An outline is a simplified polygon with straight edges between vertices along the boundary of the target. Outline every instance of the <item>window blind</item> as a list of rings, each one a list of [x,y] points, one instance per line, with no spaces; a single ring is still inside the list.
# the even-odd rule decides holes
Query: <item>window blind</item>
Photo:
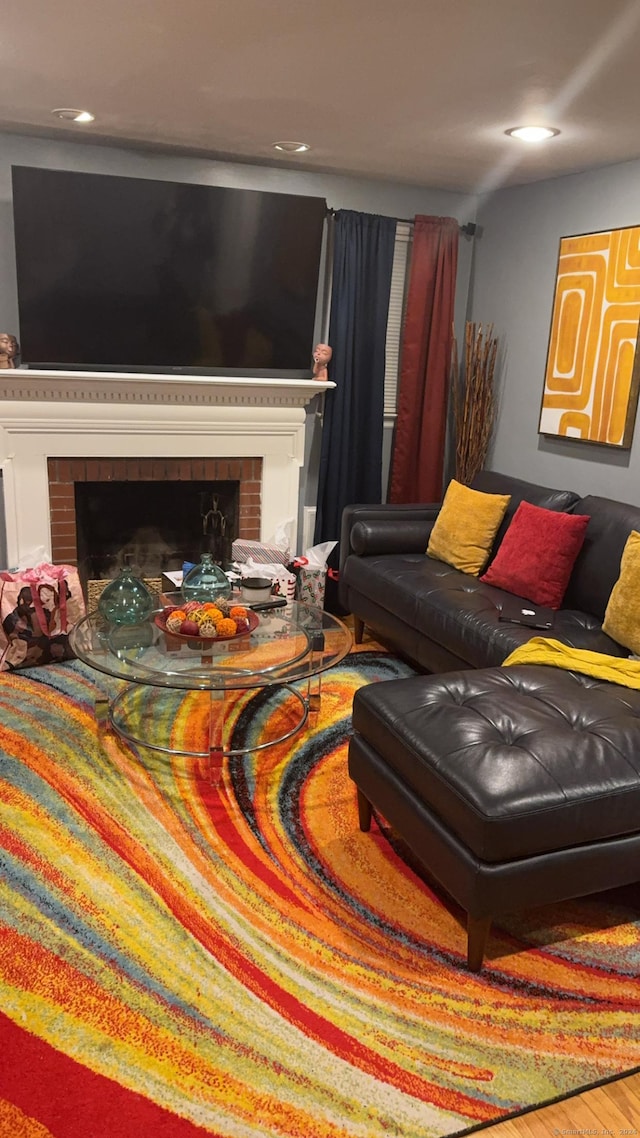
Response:
[[[401,340],[406,300],[406,292],[413,228],[410,223],[398,222],[396,232],[386,336],[384,406],[384,419],[395,419],[397,404],[397,396],[399,373]]]

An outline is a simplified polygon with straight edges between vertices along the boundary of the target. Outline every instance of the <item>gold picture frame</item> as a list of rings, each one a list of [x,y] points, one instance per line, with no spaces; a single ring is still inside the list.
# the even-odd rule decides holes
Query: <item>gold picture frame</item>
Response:
[[[640,226],[561,238],[560,243],[553,308],[539,425],[541,434],[625,449],[629,449],[632,443],[640,386],[640,352],[638,344],[638,329],[640,321]]]

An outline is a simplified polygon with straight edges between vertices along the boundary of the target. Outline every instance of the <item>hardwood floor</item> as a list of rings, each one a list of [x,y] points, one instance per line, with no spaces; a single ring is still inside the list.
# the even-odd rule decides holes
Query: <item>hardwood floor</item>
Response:
[[[640,1074],[635,1074],[554,1104],[487,1128],[486,1133],[493,1138],[550,1138],[573,1138],[583,1136],[597,1138],[634,1138],[640,1134]]]

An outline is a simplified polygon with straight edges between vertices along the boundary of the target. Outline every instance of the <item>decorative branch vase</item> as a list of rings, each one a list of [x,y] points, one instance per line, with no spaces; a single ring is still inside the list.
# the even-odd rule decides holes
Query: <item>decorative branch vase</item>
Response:
[[[484,326],[468,321],[465,326],[465,349],[463,366],[459,365],[457,343],[454,335],[452,346],[451,388],[455,437],[455,479],[468,486],[477,473],[484,467],[493,433],[497,414],[497,402],[494,375],[498,342],[491,324]]]
[[[110,625],[133,625],[143,621],[155,607],[154,597],[143,581],[136,577],[128,566],[121,570],[120,575],[104,588],[98,602],[98,611]]]
[[[185,575],[182,586],[182,596],[186,602],[193,600],[204,602],[210,601],[214,602],[221,597],[229,597],[231,593],[231,586],[223,570],[214,562],[211,553],[204,553],[201,557],[201,561]]]

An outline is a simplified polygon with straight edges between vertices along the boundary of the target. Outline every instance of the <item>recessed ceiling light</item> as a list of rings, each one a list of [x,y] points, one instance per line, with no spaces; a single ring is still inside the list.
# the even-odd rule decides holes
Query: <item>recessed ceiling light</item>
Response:
[[[280,141],[273,144],[273,149],[290,154],[298,153],[302,153],[310,150],[310,145],[303,142],[291,141]]]
[[[509,129],[505,131],[506,134],[524,141],[533,143],[543,141],[560,134],[560,129],[538,126],[524,126]]]
[[[63,120],[75,122],[81,124],[91,123],[95,120],[95,116],[88,111],[75,108],[56,108],[51,113]]]

